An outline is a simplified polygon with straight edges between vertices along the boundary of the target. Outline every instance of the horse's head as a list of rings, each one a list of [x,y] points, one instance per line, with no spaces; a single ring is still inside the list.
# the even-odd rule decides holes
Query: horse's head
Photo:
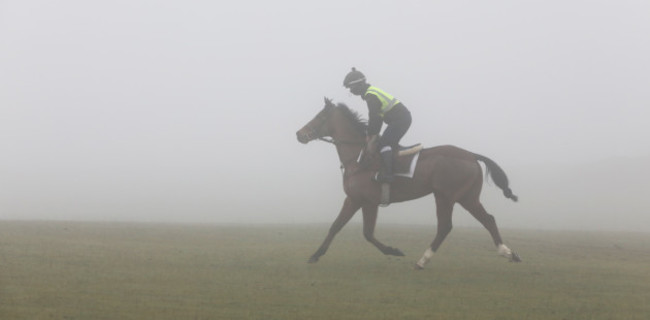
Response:
[[[329,136],[328,127],[326,124],[328,120],[331,113],[335,106],[331,99],[324,97],[325,105],[323,109],[310,121],[302,128],[296,132],[298,141],[304,144],[308,143],[310,141],[328,136]]]

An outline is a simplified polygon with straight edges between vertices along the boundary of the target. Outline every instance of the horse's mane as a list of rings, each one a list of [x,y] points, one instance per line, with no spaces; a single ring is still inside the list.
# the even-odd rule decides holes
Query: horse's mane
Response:
[[[365,134],[367,127],[367,123],[365,119],[363,119],[361,115],[355,111],[351,110],[348,106],[343,103],[338,103],[337,106],[350,121],[358,132]]]

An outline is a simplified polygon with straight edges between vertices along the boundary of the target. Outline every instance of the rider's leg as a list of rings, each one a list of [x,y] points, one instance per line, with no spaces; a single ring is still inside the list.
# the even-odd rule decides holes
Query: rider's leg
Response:
[[[394,180],[393,171],[393,148],[390,146],[383,146],[380,151],[380,153],[382,160],[382,167],[381,174],[379,175],[377,180],[390,183]]]

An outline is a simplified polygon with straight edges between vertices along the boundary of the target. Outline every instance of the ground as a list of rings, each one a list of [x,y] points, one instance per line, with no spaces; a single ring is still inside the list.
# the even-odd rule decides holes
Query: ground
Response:
[[[77,222],[5,222],[0,222],[0,319],[424,319],[649,319],[650,313],[650,234],[636,233],[502,230],[506,243],[521,255],[523,263],[511,263],[497,255],[487,232],[479,228],[456,228],[423,271],[414,271],[413,266],[433,237],[433,227],[378,225],[377,236],[387,244],[404,250],[406,257],[385,257],[363,239],[360,224],[349,224],[334,241],[328,253],[315,264],[305,263],[327,233],[328,225],[243,226],[81,223]]]

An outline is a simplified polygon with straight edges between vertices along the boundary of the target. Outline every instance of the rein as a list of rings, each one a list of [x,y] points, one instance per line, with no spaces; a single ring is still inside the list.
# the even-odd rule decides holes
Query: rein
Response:
[[[341,144],[356,145],[365,145],[365,140],[352,141],[350,140],[336,140],[332,138],[321,137],[317,139],[331,144],[337,145]]]
[[[345,175],[345,167],[350,164],[354,162],[362,165],[365,154],[366,144],[365,139],[362,141],[349,141],[341,140],[343,141],[338,141],[332,138],[321,137],[317,139],[331,144],[336,146],[345,144],[350,145],[361,145],[365,146],[361,150],[359,156],[356,158],[351,159],[340,164],[340,169],[342,174]],[[350,175],[360,169],[358,168],[350,172]]]

